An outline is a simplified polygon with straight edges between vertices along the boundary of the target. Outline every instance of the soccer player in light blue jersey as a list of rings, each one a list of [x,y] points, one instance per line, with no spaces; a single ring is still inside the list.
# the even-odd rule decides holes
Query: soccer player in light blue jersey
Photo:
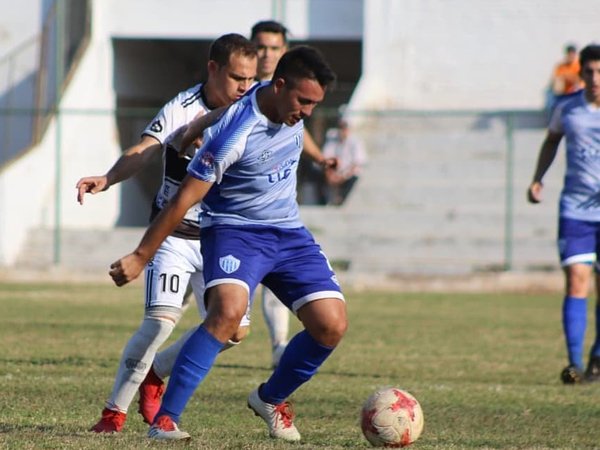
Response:
[[[531,203],[539,203],[542,199],[543,177],[555,158],[560,141],[566,136],[566,159],[567,163],[563,189],[560,197],[558,243],[561,262],[566,278],[566,293],[563,305],[563,323],[569,360],[569,365],[560,373],[563,383],[570,384],[585,381],[600,381],[600,298],[596,307],[596,338],[591,350],[587,370],[583,373],[583,350],[587,321],[587,302],[593,266],[596,270],[596,284],[600,293],[600,265],[598,261],[600,250],[600,45],[589,45],[580,52],[581,77],[586,86],[580,94],[569,98],[557,105],[551,118],[547,135],[541,148],[533,180],[528,191],[528,198]]]
[[[267,423],[271,437],[292,441],[300,439],[287,398],[314,375],[342,339],[347,327],[345,300],[336,277],[324,253],[300,221],[296,199],[296,174],[303,141],[303,121],[323,99],[328,86],[335,80],[335,76],[318,51],[304,45],[289,51],[281,58],[271,82],[264,83],[229,108],[205,134],[203,144],[188,167],[188,175],[175,195],[150,226],[135,251],[112,264],[110,274],[117,286],[122,286],[139,275],[156,250],[193,204],[202,201],[202,221],[201,238],[206,286],[207,318],[184,345],[175,363],[161,407],[148,434],[151,438],[172,440],[189,439],[189,434],[178,429],[179,418],[194,391],[210,370],[219,351],[235,332],[259,282],[265,284],[296,314],[305,329],[292,338],[271,377],[248,395],[248,406]]]
[[[90,430],[97,433],[113,433],[122,431],[131,402],[139,388],[139,411],[147,423],[152,423],[159,406],[155,400],[163,390],[162,382],[150,367],[157,351],[169,337],[181,316],[184,297],[188,283],[192,286],[201,317],[205,315],[203,298],[204,290],[203,266],[199,243],[199,205],[193,205],[170,236],[166,238],[146,268],[144,315],[142,322],[123,349],[112,392],[98,422]],[[240,34],[227,34],[215,40],[210,47],[206,82],[183,91],[165,105],[144,131],[139,142],[125,152],[105,175],[84,177],[77,184],[79,202],[83,204],[85,195],[100,193],[144,170],[155,157],[162,154],[163,158],[162,184],[152,205],[152,216],[156,216],[177,190],[185,175],[190,158],[179,158],[176,144],[178,132],[197,116],[228,105],[242,97],[253,84],[257,66],[257,54],[255,45]],[[234,345],[244,338],[251,320],[247,316],[241,321],[239,330],[229,345]]]

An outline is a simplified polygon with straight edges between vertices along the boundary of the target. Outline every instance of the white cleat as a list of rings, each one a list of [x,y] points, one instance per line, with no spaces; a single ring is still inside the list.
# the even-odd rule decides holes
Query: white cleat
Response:
[[[150,428],[147,434],[149,438],[160,440],[189,440],[190,436],[187,432],[181,431],[178,428],[177,424],[167,415],[161,415]]]
[[[297,441],[301,438],[300,434],[292,422],[294,415],[290,402],[285,402],[280,405],[274,405],[263,402],[260,398],[258,392],[258,388],[250,393],[248,400],[248,407],[253,410],[256,415],[261,417],[267,424],[269,428],[269,433],[271,437],[288,441]]]
[[[287,344],[278,344],[273,350],[272,354],[272,358],[271,367],[274,369],[278,366],[281,358],[286,348]]]

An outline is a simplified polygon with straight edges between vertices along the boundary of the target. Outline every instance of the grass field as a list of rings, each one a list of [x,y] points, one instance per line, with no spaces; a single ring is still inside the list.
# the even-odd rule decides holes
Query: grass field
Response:
[[[566,363],[560,320],[560,295],[418,294],[370,292],[347,292],[350,328],[342,344],[310,383],[299,389],[292,397],[297,415],[296,424],[303,436],[302,443],[288,444],[269,439],[266,426],[246,408],[246,395],[270,375],[268,340],[259,305],[254,305],[253,332],[241,346],[223,354],[182,415],[181,428],[193,434],[190,444],[169,444],[151,441],[144,436],[147,429],[133,404],[123,434],[99,437],[86,431],[96,420],[110,393],[121,349],[141,320],[142,288],[140,284],[120,289],[107,285],[39,285],[0,284],[0,449],[91,449],[124,448],[249,449],[339,449],[370,448],[357,425],[362,402],[378,387],[395,386],[408,390],[420,400],[425,414],[425,429],[414,449],[600,449],[600,385],[562,386],[557,375]],[[172,339],[196,322],[197,312],[190,308]]]

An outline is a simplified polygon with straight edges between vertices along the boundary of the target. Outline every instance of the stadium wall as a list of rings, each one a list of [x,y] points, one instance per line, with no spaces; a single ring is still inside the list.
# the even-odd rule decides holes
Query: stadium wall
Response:
[[[450,2],[435,0],[370,0],[365,2],[365,13],[363,59],[363,76],[352,101],[352,109],[495,109],[540,108],[544,106],[545,92],[553,67],[562,57],[565,44],[572,42],[582,46],[600,39],[597,31],[598,17],[596,0],[583,0],[568,6],[560,0],[507,0],[500,2],[473,0],[457,0]]]
[[[103,173],[121,153],[114,117],[107,114],[93,114],[93,110],[113,111],[115,107],[114,78],[120,75],[115,73],[112,39],[116,37],[151,38],[213,38],[225,32],[246,33],[255,21],[271,17],[284,21],[293,32],[293,39],[356,39],[364,34],[363,77],[351,103],[351,111],[363,111],[367,109],[392,110],[540,108],[543,102],[543,92],[552,67],[561,56],[563,44],[571,41],[582,44],[595,39],[595,2],[584,0],[567,9],[557,0],[509,0],[499,3],[459,0],[449,3],[432,0],[258,0],[254,1],[180,0],[168,3],[156,0],[97,0],[92,2],[92,37],[82,60],[64,95],[62,106],[64,111],[60,124],[60,226],[67,228],[109,228],[114,225],[119,211],[120,187],[87,200],[85,210],[75,202],[75,183],[82,175]],[[11,264],[25,240],[26,231],[35,228],[52,228],[56,222],[56,126],[53,122],[39,145],[0,171],[0,265]],[[375,192],[398,189],[392,172],[383,175],[375,169],[385,163],[386,167],[413,164],[402,160],[402,127],[406,120],[400,118],[393,123],[367,124],[357,129],[370,144],[372,167],[365,174],[365,182],[370,173],[381,181],[381,185],[373,186]],[[26,15],[34,0],[11,4],[10,11]],[[404,203],[389,202],[381,211],[402,210]],[[534,153],[542,134],[536,134],[529,147]],[[369,232],[369,224],[359,219],[362,234]],[[357,190],[356,208],[362,211],[362,197]],[[88,113],[70,114],[69,110],[88,110]],[[399,132],[385,135],[387,127]],[[524,170],[533,170],[530,159]],[[363,198],[374,206],[373,197]],[[339,216],[349,212],[334,211]],[[431,158],[436,157],[434,144]],[[548,211],[554,213],[553,203]]]
[[[76,203],[75,183],[83,175],[104,173],[121,154],[115,118],[110,112],[115,110],[115,78],[121,75],[115,71],[112,39],[118,37],[175,39],[183,37],[212,39],[227,32],[247,33],[254,22],[274,17],[286,23],[294,32],[293,39],[355,39],[362,36],[362,0],[337,0],[263,1],[179,0],[169,3],[153,0],[93,0],[92,4],[92,33],[86,50],[63,95],[59,127],[53,118],[39,143],[0,168],[0,266],[9,266],[14,262],[31,229],[72,228],[108,229],[114,226],[119,215],[121,186],[117,186],[105,194],[87,199],[85,210]],[[43,16],[51,10],[55,0],[30,0],[13,4],[0,20],[0,38],[9,51],[30,33],[39,34]],[[57,173],[61,180],[56,183]]]
[[[56,223],[57,199],[60,204],[59,226],[80,227],[111,227],[115,222],[118,210],[118,188],[96,197],[84,212],[76,202],[75,182],[84,174],[103,173],[122,154],[116,138],[115,118],[104,113],[96,116],[68,112],[92,108],[111,111],[115,108],[112,81],[112,47],[110,37],[100,32],[103,28],[100,20],[91,37],[90,43],[77,70],[64,92],[61,105],[62,113],[58,131],[56,120],[52,120],[39,144],[5,166],[0,171],[0,231],[0,265],[9,265],[13,263],[24,243],[29,230],[33,228],[54,228]],[[57,152],[57,130],[60,134],[60,152]],[[94,10],[94,17],[102,18],[101,10]],[[94,2],[94,7],[98,8],[99,2]],[[57,172],[60,180],[57,187]]]

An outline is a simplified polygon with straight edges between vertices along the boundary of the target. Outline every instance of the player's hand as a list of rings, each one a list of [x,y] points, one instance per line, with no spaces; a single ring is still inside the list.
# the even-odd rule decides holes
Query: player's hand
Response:
[[[534,204],[539,203],[542,201],[542,194],[543,186],[541,182],[533,182],[530,186],[527,193],[527,197],[529,202]]]
[[[109,274],[116,285],[120,287],[137,278],[145,267],[147,263],[141,256],[135,253],[132,253],[111,264]]]
[[[76,189],[78,190],[77,200],[82,206],[84,202],[84,197],[85,193],[89,193],[94,194],[107,190],[109,188],[108,181],[106,176],[96,176],[92,177],[86,177],[79,180],[76,185]]]
[[[330,169],[334,170],[338,168],[340,165],[340,161],[338,157],[332,157],[324,159],[321,163],[321,164],[324,169]]]

